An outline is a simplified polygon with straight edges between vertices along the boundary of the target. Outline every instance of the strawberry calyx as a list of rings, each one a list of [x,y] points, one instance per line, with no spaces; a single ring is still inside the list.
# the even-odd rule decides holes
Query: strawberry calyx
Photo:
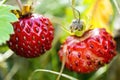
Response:
[[[78,37],[81,37],[84,33],[86,30],[85,22],[84,21],[79,19],[75,19],[74,21],[73,19],[71,26],[70,24],[70,29],[72,34]]]
[[[16,15],[16,17],[20,19],[21,18],[27,17],[31,17],[32,13],[32,9],[31,5],[24,5],[22,8],[22,10],[17,10],[19,9],[13,10],[11,10],[12,13]]]

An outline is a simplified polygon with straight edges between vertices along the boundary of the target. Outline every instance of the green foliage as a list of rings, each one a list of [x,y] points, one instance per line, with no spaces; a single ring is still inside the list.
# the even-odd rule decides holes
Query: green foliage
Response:
[[[7,41],[8,39],[9,41],[10,35],[11,34],[15,31],[13,31],[13,26],[12,28],[11,22],[13,22],[17,20],[16,16],[9,11],[15,8],[14,7],[9,5],[0,5],[0,45],[1,45]]]

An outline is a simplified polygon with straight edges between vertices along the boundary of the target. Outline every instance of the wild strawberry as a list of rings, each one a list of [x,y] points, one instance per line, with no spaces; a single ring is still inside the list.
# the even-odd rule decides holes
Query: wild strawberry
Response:
[[[79,37],[75,36],[69,36],[61,47],[59,51],[59,55],[61,62],[63,58],[64,53],[65,55],[66,53],[65,60],[65,65],[67,68],[76,72],[87,73],[92,72],[96,70],[102,66],[109,63],[116,54],[116,46],[115,42],[110,34],[106,32],[106,30],[102,28],[100,29],[101,28],[97,28],[95,29],[86,31],[83,35],[84,36]]]
[[[51,44],[54,36],[54,29],[52,24],[48,18],[41,16],[43,15],[30,14],[28,15],[20,16],[19,21],[17,21],[13,23],[12,23],[14,30],[14,34],[12,34],[9,41],[7,42],[9,46],[16,54],[21,56],[23,57],[30,58],[37,57],[42,54],[44,53],[51,48]]]

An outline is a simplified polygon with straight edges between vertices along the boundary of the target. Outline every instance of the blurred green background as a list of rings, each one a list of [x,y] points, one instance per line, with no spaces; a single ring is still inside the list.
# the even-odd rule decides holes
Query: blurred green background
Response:
[[[61,62],[59,61],[58,52],[59,49],[61,44],[65,39],[68,35],[61,27],[65,26],[68,30],[68,28],[71,22],[74,18],[72,11],[70,0],[34,0],[34,4],[33,5],[35,14],[36,13],[41,14],[47,17],[49,17],[53,24],[55,29],[54,41],[53,42],[51,50],[50,50],[44,54],[37,58],[32,59],[28,59],[20,57],[16,55],[15,54],[8,58],[7,60],[0,62],[0,80],[28,80],[28,79],[33,71],[39,69],[44,69],[51,70],[59,72],[61,67]],[[120,80],[120,39],[120,25],[119,27],[120,21],[120,15],[117,10],[113,1],[114,0],[110,0],[111,3],[113,8],[113,14],[111,18],[110,19],[111,22],[109,24],[112,29],[111,32],[112,32],[117,44],[117,55],[112,61],[109,65],[104,66],[102,69],[92,73],[86,74],[76,73],[69,70],[65,68],[64,69],[63,73],[76,78],[80,80]],[[76,0],[75,4],[76,6],[75,8],[79,10],[81,14],[81,18],[87,17],[86,16],[86,11],[88,7],[89,7],[94,4],[96,0]],[[56,80],[57,76],[57,75],[49,73],[43,72],[38,72],[34,74],[32,80]],[[7,51],[9,49],[6,44],[4,44],[0,46],[0,57],[2,57],[1,55]],[[15,0],[8,0],[6,4],[17,6]],[[69,80],[69,79],[62,77],[61,76],[60,80]],[[116,0],[119,7],[120,3],[119,4],[120,0]],[[25,3],[28,1],[26,0],[22,0],[23,3]],[[98,74],[101,70],[102,74]],[[86,4],[83,4],[84,1],[86,1]],[[108,7],[110,6],[105,5]],[[100,1],[102,0],[98,0]]]

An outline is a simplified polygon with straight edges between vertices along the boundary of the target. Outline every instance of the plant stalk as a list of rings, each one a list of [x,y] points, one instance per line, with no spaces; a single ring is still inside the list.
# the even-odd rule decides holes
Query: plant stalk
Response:
[[[0,3],[0,5],[4,4],[8,1],[6,0],[2,0]]]
[[[21,0],[16,0],[17,3],[21,11],[22,11],[22,7],[23,7]]]
[[[120,16],[120,9],[116,0],[113,0],[114,3],[117,10]]]
[[[66,53],[65,53],[67,49],[67,46],[65,46],[64,51],[62,62],[62,67],[61,65],[60,73],[57,78],[56,80],[60,80],[60,78],[64,69],[66,58]]]
[[[61,73],[49,70],[42,69],[38,69],[36,70],[29,76],[28,80],[32,80],[32,76],[37,72],[45,72],[52,73],[58,75]],[[62,74],[60,75],[70,80],[79,80],[75,78],[65,74]]]

